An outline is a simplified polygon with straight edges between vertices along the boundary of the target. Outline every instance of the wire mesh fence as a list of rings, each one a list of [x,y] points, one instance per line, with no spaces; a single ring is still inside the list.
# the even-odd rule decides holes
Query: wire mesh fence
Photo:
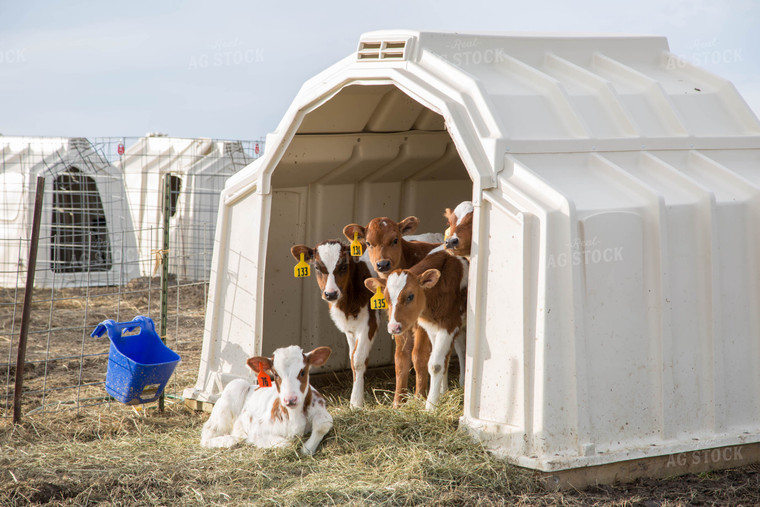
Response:
[[[194,381],[200,356],[206,300],[219,195],[227,179],[256,158],[264,150],[262,141],[221,141],[159,137],[82,139],[0,138],[0,288],[0,419],[12,415],[18,337],[24,296],[34,178],[40,174],[46,177],[42,218],[24,374],[23,413],[52,412],[108,402],[104,386],[110,342],[107,338],[90,338],[90,333],[103,320],[127,321],[142,314],[159,321],[160,281],[156,274],[162,234],[162,178],[170,177],[170,226],[167,345],[183,357],[165,392],[171,398]]]

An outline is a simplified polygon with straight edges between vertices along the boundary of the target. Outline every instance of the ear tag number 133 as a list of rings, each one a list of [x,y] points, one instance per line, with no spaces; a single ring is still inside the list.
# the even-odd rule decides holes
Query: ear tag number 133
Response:
[[[377,287],[375,295],[371,299],[371,308],[376,310],[381,309],[386,309],[386,301],[380,287]]]
[[[352,256],[357,257],[361,257],[363,253],[362,249],[362,245],[358,238],[358,233],[354,231],[354,238],[350,245],[350,251]]]
[[[304,255],[302,252],[300,255],[300,261],[295,265],[294,270],[294,277],[298,278],[303,277],[310,277],[310,267],[308,263],[304,259]]]

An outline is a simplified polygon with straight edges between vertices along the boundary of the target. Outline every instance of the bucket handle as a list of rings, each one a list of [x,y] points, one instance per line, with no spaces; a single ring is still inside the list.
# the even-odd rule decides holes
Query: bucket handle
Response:
[[[107,330],[109,333],[109,338],[121,337],[124,330],[129,332],[139,327],[151,331],[155,332],[155,327],[153,322],[149,317],[141,316],[137,316],[132,321],[122,322],[118,323],[110,319],[104,321],[97,325],[91,334],[91,337],[101,337]]]

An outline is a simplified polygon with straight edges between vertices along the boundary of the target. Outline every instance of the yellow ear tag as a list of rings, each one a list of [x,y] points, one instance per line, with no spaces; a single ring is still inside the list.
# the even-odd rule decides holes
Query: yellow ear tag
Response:
[[[309,264],[305,262],[303,252],[300,255],[300,261],[295,265],[294,270],[294,277],[298,278],[303,277],[310,277],[310,268]]]
[[[449,227],[445,230],[444,235],[444,241],[448,239],[450,235],[451,228]]]
[[[351,255],[355,257],[361,257],[363,253],[362,249],[362,245],[358,238],[358,232],[354,232],[354,238],[350,245]]]
[[[375,310],[386,309],[386,301],[380,287],[377,287],[375,295],[370,300],[371,304],[371,308]]]

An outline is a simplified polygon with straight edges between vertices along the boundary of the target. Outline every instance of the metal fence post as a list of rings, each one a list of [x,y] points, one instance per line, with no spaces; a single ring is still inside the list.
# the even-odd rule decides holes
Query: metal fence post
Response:
[[[169,229],[171,214],[171,174],[167,173],[164,177],[163,196],[163,212],[162,216],[163,220],[163,238],[161,254],[161,262],[162,268],[160,286],[161,291],[160,300],[160,336],[163,342],[166,343],[168,314],[168,277],[169,273],[168,258],[170,238]],[[159,398],[159,411],[164,412],[165,393],[163,391]]]
[[[27,267],[27,272],[19,340],[15,377],[13,423],[18,424],[21,418],[21,403],[23,384],[23,378],[28,331],[31,312],[32,296],[35,276],[37,251],[44,191],[45,177],[37,176],[31,239]]]

